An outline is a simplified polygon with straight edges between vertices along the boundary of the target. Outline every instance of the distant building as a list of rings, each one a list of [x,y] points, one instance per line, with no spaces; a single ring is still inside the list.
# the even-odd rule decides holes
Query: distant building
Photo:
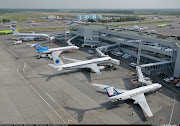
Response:
[[[153,72],[158,71],[164,69],[170,69],[174,75],[170,75],[179,78],[180,76],[180,64],[179,66],[180,58],[180,36],[175,36],[169,37],[153,33],[152,34],[153,37],[149,37],[147,32],[146,34],[144,31],[141,37],[137,33],[136,31],[132,31],[130,30],[117,27],[101,25],[79,25],[77,26],[71,26],[72,30],[70,32],[71,36],[77,36],[78,41],[82,41],[84,43],[95,43],[99,45],[105,46],[108,45],[107,47],[103,47],[103,52],[109,52],[117,48],[118,49],[122,52],[128,54],[129,54],[135,58],[137,58],[137,52],[138,52],[140,37],[142,40],[141,63],[142,62],[149,65],[143,65],[142,71],[146,73],[146,74],[150,74],[150,72]],[[152,64],[147,64],[150,63]]]
[[[78,20],[82,20],[82,15],[77,15],[76,18]]]
[[[51,19],[60,19],[60,17],[55,15],[50,15],[46,18]]]
[[[102,15],[77,15],[76,18],[77,20],[81,20],[94,19],[102,19]]]

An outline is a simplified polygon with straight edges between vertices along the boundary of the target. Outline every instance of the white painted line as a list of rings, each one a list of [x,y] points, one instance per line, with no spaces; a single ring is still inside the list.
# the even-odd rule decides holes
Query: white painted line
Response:
[[[171,114],[169,124],[171,123],[172,118],[174,110],[174,107],[176,103],[176,96],[171,92],[165,88],[164,89],[171,93],[174,97],[174,102]]]
[[[25,73],[26,62],[24,65],[23,72]]]
[[[178,93],[180,94],[180,92],[175,89],[167,84],[161,81],[162,83],[174,90]]]
[[[62,118],[51,106],[42,96],[38,93],[34,87],[32,87],[32,85],[21,75],[19,71],[21,64],[22,63],[18,60],[17,60],[20,64],[19,69],[18,67],[17,72],[26,83],[28,83],[28,84],[36,93],[49,107],[53,110],[56,114],[64,123],[65,125],[66,123]],[[12,54],[20,59],[17,55],[10,51],[10,50],[0,43],[1,45],[2,46],[10,52],[11,54],[12,56]],[[22,59],[21,60],[25,63]]]

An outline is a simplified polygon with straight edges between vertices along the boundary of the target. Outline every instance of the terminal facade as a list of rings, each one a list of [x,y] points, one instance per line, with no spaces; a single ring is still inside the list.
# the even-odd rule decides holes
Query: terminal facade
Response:
[[[115,26],[97,25],[78,25],[76,26],[71,26],[71,30],[70,35],[73,36],[78,36],[77,39],[82,41],[84,43],[88,43],[97,44],[104,47],[101,51],[102,51],[106,53],[109,51],[117,49],[124,53],[126,53],[132,55],[133,57],[137,57],[139,46],[139,42],[141,39],[141,58],[145,63],[150,65],[142,65],[143,69],[142,70],[147,73],[151,71],[160,69],[169,68],[172,72],[172,76],[179,78],[180,76],[180,40],[177,39],[173,37],[173,38],[170,37],[167,39],[158,38],[158,35],[155,33],[151,33],[135,31],[116,27]]]

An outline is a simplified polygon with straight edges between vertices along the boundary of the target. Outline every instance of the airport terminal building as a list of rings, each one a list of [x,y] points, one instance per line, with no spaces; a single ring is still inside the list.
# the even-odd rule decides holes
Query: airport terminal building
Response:
[[[125,29],[113,26],[99,25],[79,25],[75,26],[71,26],[71,30],[70,35],[73,36],[79,36],[76,38],[84,43],[94,43],[103,46],[102,51],[106,53],[110,51],[115,49],[119,50],[124,53],[132,55],[133,57],[137,57],[138,53],[139,45],[139,39],[143,43],[139,46],[141,46],[141,60],[143,60],[146,65],[142,65],[142,71],[148,73],[150,73],[150,71],[161,69],[168,68],[172,71],[173,76],[179,78],[180,76],[180,43],[179,36],[174,37],[174,36],[163,37],[160,35],[155,33],[141,32],[128,29]]]

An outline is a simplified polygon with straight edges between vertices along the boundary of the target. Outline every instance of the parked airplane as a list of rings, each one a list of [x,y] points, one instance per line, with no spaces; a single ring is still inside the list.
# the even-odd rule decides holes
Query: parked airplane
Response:
[[[0,34],[9,34],[13,33],[12,30],[2,30],[4,31],[0,31]],[[19,28],[19,27],[17,27],[16,29],[18,32]]]
[[[39,39],[49,39],[50,41],[50,36],[46,34],[37,34],[33,32],[31,34],[29,33],[20,33],[14,28],[10,25],[9,26],[15,36],[16,35],[18,37],[22,38],[20,39],[25,39],[26,41],[26,39],[30,40]]]
[[[157,25],[157,27],[165,27],[166,26],[166,22],[165,24]]]
[[[34,21],[28,19],[27,22],[30,23],[34,23]]]
[[[39,23],[31,22],[30,25],[31,27],[39,25]]]
[[[93,85],[102,88],[100,89],[105,89],[107,90],[108,98],[109,99],[117,99],[118,101],[123,100],[131,99],[135,100],[134,104],[139,104],[141,107],[149,117],[152,117],[153,115],[149,107],[145,98],[144,93],[151,92],[149,91],[154,91],[162,87],[162,85],[157,83],[154,84],[142,87],[136,88],[137,89],[128,90],[120,89],[116,89],[112,86],[105,85],[99,84],[91,84]]]
[[[69,25],[75,23],[72,21],[70,21],[65,24]]]
[[[131,28],[134,30],[144,30],[148,28],[146,27],[140,27],[136,25],[135,24],[134,22],[134,26]]]
[[[28,44],[32,46],[37,50],[35,51],[41,54],[45,54],[47,55],[39,55],[39,58],[43,57],[48,56],[49,53],[50,54],[54,52],[58,52],[57,51],[61,53],[63,51],[72,50],[76,50],[80,48],[76,46],[69,46],[57,48],[42,47],[38,44]]]
[[[104,66],[98,66],[97,64],[105,63],[106,62],[110,62],[112,60],[111,57],[108,56],[108,57],[99,58],[90,60],[83,61],[74,59],[67,58],[63,57],[64,59],[69,60],[75,62],[75,63],[64,64],[58,57],[58,55],[61,53],[59,52],[53,52],[52,55],[54,63],[55,64],[47,64],[50,66],[56,69],[58,69],[58,71],[62,70],[63,69],[67,69],[82,68],[89,68],[97,74],[98,74],[98,75],[102,73],[99,71],[105,68]]]

